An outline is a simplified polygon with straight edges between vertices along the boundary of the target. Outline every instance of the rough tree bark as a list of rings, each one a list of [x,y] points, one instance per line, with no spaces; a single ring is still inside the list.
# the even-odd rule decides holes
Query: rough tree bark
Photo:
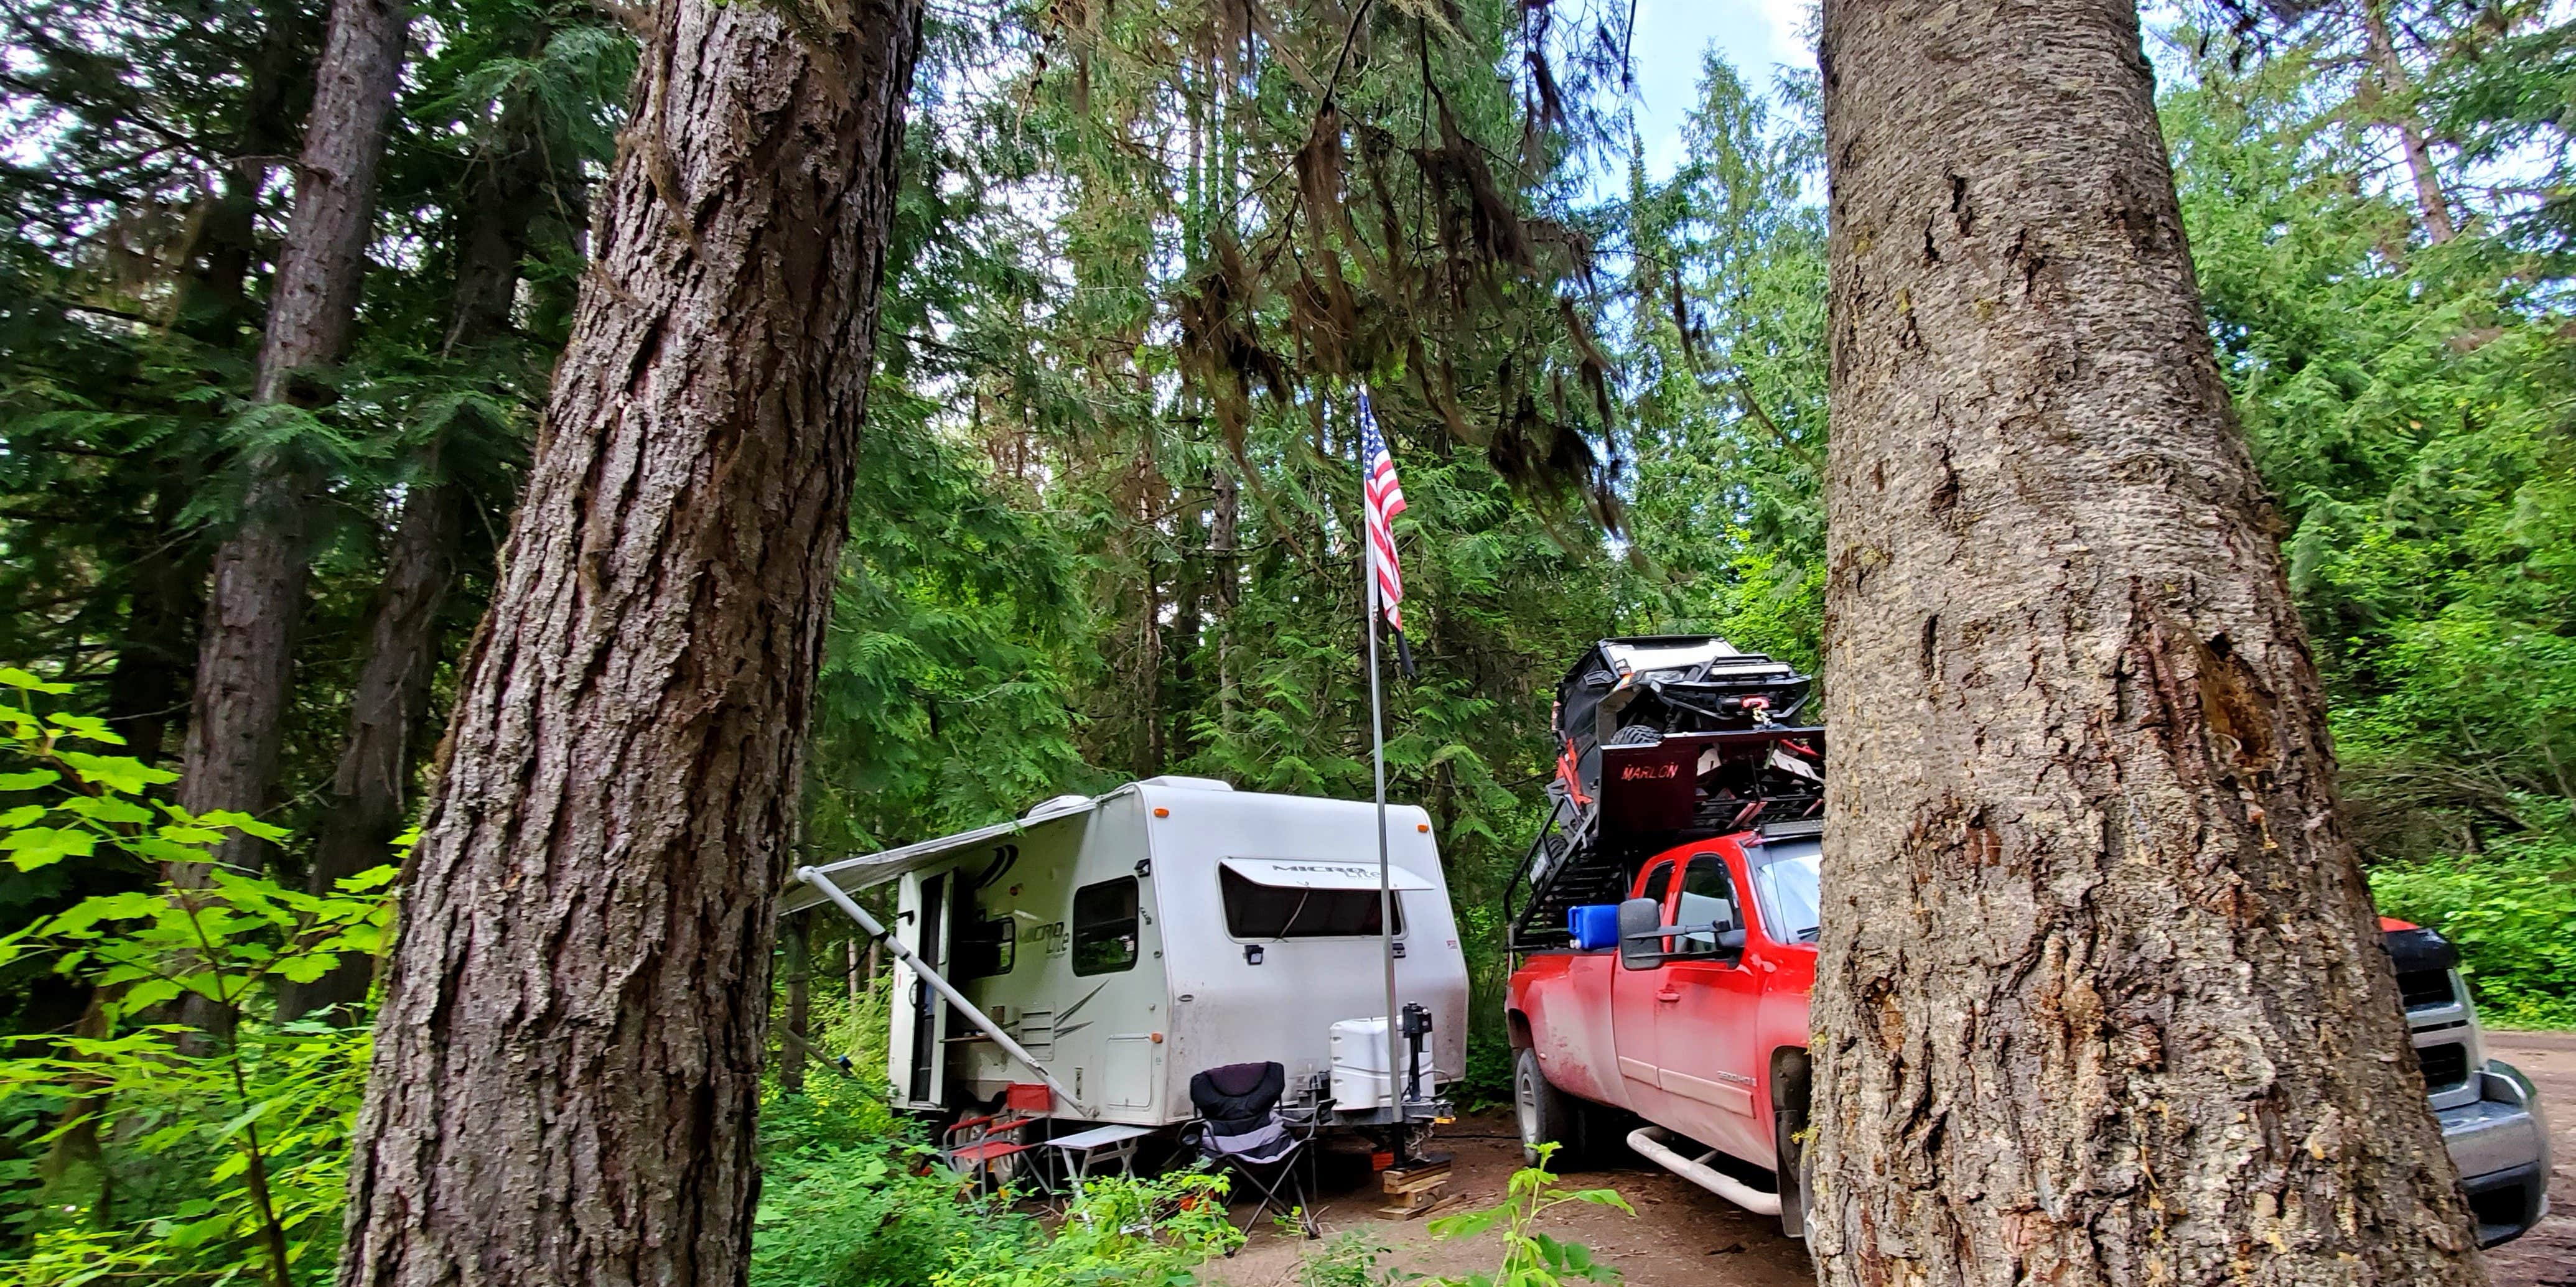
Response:
[[[1816,999],[1814,1249],[1824,1284],[2466,1284],[2481,1278],[2454,1172],[2428,1112],[2366,887],[2338,812],[2322,697],[2278,553],[2279,522],[2255,472],[2211,353],[2130,0],[1826,1],[1822,46],[1831,210],[1832,440],[1829,489],[1827,906]]]
[[[423,449],[422,478],[406,495],[371,615],[366,658],[353,688],[348,729],[306,877],[310,893],[328,893],[339,881],[385,862],[406,815],[416,729],[427,715],[428,697],[442,642],[441,617],[457,574],[471,509],[468,487],[447,475],[444,441],[435,439]],[[532,226],[554,184],[579,183],[578,175],[553,175],[533,111],[522,107],[507,115],[497,144],[475,167],[467,192],[445,351],[451,355],[504,335]],[[295,1016],[363,1001],[374,962],[352,957],[312,984],[281,986],[277,1002],[281,1015]]]
[[[408,19],[401,5],[390,0],[334,0],[296,175],[294,211],[274,281],[253,392],[254,402],[314,404],[321,394],[306,377],[339,361],[347,346],[360,286],[385,126],[401,64]],[[183,760],[180,802],[195,812],[223,809],[258,812],[270,803],[292,675],[292,641],[307,578],[305,539],[313,479],[285,461],[257,462],[238,526],[214,554]],[[254,870],[260,865],[261,842],[237,836],[216,849],[217,861]],[[186,863],[170,874],[182,886],[203,880],[201,865]]]
[[[411,867],[353,1159],[342,1287],[477,1282],[738,1286],[747,1271],[755,1177],[752,1123],[768,1017],[773,890],[782,876],[868,381],[905,99],[922,21],[921,0],[860,0],[791,30],[779,6],[666,0],[654,13],[632,127],[600,199],[596,249],[488,615],[448,730],[445,761]]]

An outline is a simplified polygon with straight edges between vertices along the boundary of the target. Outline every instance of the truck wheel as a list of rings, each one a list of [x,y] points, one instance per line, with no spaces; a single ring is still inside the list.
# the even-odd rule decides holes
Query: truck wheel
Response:
[[[1581,1143],[1576,1101],[1549,1083],[1542,1072],[1534,1049],[1524,1047],[1516,1052],[1514,1076],[1515,1108],[1527,1166],[1539,1164],[1541,1144],[1559,1144],[1555,1164],[1561,1167],[1572,1160]]]
[[[1811,1173],[1802,1136],[1807,1132],[1807,1111],[1802,1107],[1775,1110],[1776,1188],[1780,1198],[1780,1220],[1784,1234],[1790,1238],[1803,1239]]]

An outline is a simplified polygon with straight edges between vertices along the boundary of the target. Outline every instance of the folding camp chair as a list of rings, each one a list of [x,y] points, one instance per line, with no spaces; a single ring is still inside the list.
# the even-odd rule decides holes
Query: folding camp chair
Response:
[[[1301,1122],[1283,1113],[1279,1105],[1285,1088],[1284,1068],[1277,1062],[1230,1064],[1196,1073],[1190,1081],[1191,1100],[1201,1119],[1195,1126],[1195,1143],[1201,1156],[1220,1169],[1242,1178],[1261,1198],[1244,1228],[1253,1229],[1273,1203],[1293,1210],[1307,1238],[1320,1236],[1309,1213],[1310,1201],[1299,1163],[1307,1160],[1315,1123],[1311,1113]]]

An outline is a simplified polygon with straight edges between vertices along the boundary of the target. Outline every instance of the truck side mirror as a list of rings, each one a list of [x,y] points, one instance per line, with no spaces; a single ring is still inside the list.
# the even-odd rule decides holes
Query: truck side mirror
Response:
[[[1657,899],[1636,898],[1623,901],[1618,905],[1617,922],[1620,958],[1624,967],[1630,969],[1652,968],[1663,963],[1662,940],[1662,909]]]

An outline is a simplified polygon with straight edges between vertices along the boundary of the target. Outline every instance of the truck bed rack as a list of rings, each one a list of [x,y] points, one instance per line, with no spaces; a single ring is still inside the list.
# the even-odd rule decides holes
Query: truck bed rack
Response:
[[[1741,652],[1713,636],[1671,635],[1604,639],[1582,657],[1560,684],[1553,722],[1560,748],[1549,816],[1515,873],[1506,896],[1507,947],[1514,953],[1565,946],[1568,908],[1618,900],[1643,858],[1679,843],[1822,817],[1823,728],[1789,723],[1811,695],[1813,679],[1765,655]]]

